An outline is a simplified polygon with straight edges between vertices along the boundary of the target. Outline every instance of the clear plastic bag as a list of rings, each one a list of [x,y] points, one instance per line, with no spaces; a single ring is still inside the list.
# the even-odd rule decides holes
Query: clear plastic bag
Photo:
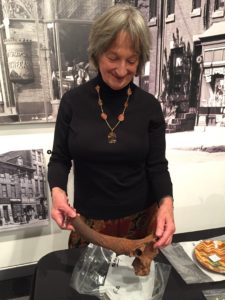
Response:
[[[215,289],[211,290],[204,290],[202,291],[205,298],[205,299],[210,300],[225,300],[225,289]]]
[[[104,282],[106,277],[113,252],[108,250],[101,247],[95,246],[93,244],[89,244],[88,246],[82,253],[74,268],[71,280],[71,286],[81,294],[87,294],[92,295],[99,296],[99,287],[104,285]]]
[[[117,256],[114,252],[92,244],[90,244],[82,253],[74,268],[71,279],[71,287],[81,294],[93,295],[103,300],[122,300],[127,297],[130,300],[134,299],[135,300],[139,297],[143,300],[161,300],[167,283],[171,268],[170,266],[165,264],[152,262],[151,267],[150,274],[146,276],[136,276],[132,266],[132,262],[134,258],[123,255]]]

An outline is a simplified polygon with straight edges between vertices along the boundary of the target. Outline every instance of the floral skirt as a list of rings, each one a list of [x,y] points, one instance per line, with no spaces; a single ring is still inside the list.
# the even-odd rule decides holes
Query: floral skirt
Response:
[[[138,239],[142,238],[155,231],[156,225],[156,218],[158,207],[156,203],[150,207],[144,210],[126,217],[115,219],[106,220],[92,219],[81,216],[85,223],[90,227],[96,231],[104,234],[114,236],[127,238],[132,239]],[[70,232],[69,240],[68,244],[69,248],[76,248],[86,246],[89,242],[85,240],[75,231]]]

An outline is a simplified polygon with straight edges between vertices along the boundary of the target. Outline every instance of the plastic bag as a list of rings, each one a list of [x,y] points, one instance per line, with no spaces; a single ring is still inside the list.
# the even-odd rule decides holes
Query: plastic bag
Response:
[[[225,289],[214,289],[212,290],[204,290],[202,291],[204,296],[207,300],[225,300]]]
[[[103,300],[124,300],[126,297],[130,300],[136,300],[138,296],[143,300],[161,300],[167,283],[171,268],[170,266],[162,263],[152,262],[151,267],[150,274],[146,276],[136,276],[133,269],[132,264],[134,257],[130,257],[123,255],[117,256],[114,252],[92,244],[90,244],[82,253],[74,268],[71,279],[71,287],[81,294],[93,295]]]

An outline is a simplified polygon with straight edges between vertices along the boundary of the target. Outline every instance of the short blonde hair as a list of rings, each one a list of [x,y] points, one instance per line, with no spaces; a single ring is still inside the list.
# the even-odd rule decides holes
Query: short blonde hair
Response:
[[[149,60],[150,50],[150,34],[149,29],[143,17],[139,11],[135,7],[128,5],[118,4],[111,7],[107,10],[99,17],[95,21],[92,25],[89,37],[89,44],[88,51],[89,59],[96,69],[98,69],[98,62],[99,56],[107,50],[110,46],[120,31],[126,31],[130,36],[133,46],[134,50],[138,53],[139,57],[139,64],[137,69],[137,73],[141,74],[145,64]]]

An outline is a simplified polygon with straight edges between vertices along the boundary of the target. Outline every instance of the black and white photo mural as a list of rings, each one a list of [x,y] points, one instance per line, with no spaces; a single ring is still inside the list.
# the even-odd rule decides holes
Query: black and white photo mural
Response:
[[[151,37],[151,43],[150,60],[143,71],[142,77],[135,78],[135,82],[146,90],[155,95],[161,104],[167,125],[167,133],[190,131],[207,127],[225,127],[225,92],[224,88],[225,64],[225,29],[224,0],[217,1],[213,0],[188,0],[184,6],[181,1],[125,0],[12,0],[0,0],[0,124],[39,122],[54,122],[56,117],[61,97],[64,92],[91,79],[97,73],[88,62],[87,48],[90,26],[94,19],[110,6],[125,3],[136,6],[146,19]]]
[[[34,149],[32,150],[19,150],[0,153],[0,232],[8,230],[13,230],[21,228],[32,227],[47,225],[49,222],[49,211],[46,190],[46,172],[43,153],[42,149]]]

